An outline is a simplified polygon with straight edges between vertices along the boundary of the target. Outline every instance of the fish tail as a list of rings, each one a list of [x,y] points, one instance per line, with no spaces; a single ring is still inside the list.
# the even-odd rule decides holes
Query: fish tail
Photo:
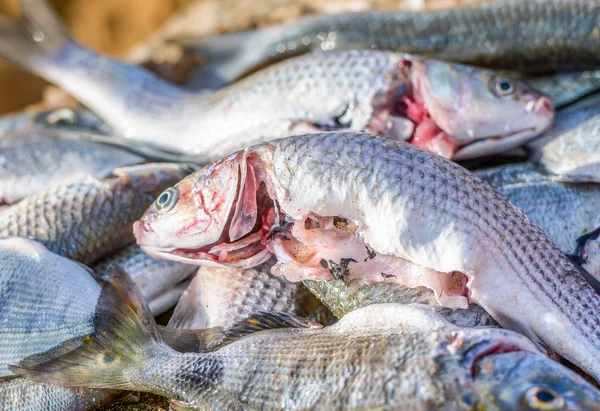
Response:
[[[47,77],[49,68],[53,65],[53,60],[70,47],[76,46],[57,14],[45,0],[21,0],[21,20],[18,21],[7,16],[0,16],[0,56],[43,77]]]
[[[174,351],[163,343],[158,328],[146,303],[129,276],[121,269],[115,266],[114,273],[109,280],[102,280],[103,286],[96,310],[93,333],[81,339],[71,340],[44,353],[32,356],[24,360],[17,366],[10,367],[14,373],[40,382],[48,382],[64,386],[84,386],[94,388],[136,389],[136,381],[141,380],[138,374],[158,356],[167,356]]]

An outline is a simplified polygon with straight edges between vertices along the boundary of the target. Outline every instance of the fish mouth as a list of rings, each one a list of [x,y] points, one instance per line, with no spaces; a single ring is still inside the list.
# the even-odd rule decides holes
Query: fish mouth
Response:
[[[538,127],[529,127],[511,133],[481,138],[468,144],[459,147],[452,157],[453,160],[459,161],[470,160],[476,158],[487,156],[503,152],[522,145],[539,135],[544,130],[538,130]]]

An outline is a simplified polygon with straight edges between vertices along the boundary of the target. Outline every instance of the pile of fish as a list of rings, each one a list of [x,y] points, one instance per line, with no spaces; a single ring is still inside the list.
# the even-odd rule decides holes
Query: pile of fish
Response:
[[[147,392],[168,398],[172,409],[600,410],[600,74],[600,0],[513,0],[451,10],[412,12],[362,12],[311,16],[278,26],[179,41],[185,52],[205,59],[187,87],[174,85],[146,69],[99,55],[75,42],[45,0],[22,0],[20,19],[0,15],[0,56],[63,88],[86,106],[21,112],[0,118],[0,402],[1,410],[76,410],[102,408],[128,391]]]

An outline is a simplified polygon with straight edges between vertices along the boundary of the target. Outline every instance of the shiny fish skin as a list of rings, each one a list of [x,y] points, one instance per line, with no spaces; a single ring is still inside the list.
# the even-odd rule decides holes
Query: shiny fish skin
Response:
[[[271,274],[270,269],[274,263],[273,261],[251,269],[246,270],[231,268],[209,267],[201,267],[177,305],[169,323],[169,327],[192,329],[215,327],[229,328],[234,324],[256,313],[283,312],[312,318],[321,311],[326,310],[306,289],[302,284],[293,283]]]
[[[554,175],[564,181],[583,182],[600,182],[600,121],[600,94],[595,94],[574,105],[558,111],[553,127],[549,130],[539,139],[528,144],[527,148],[532,152],[531,161],[543,172]]]
[[[27,360],[14,368],[16,372],[40,381],[52,380],[64,385],[80,384],[95,387],[119,386],[128,389],[141,389],[173,398],[177,407],[188,409],[305,409],[359,408],[364,409],[449,410],[477,408],[511,410],[538,390],[548,390],[569,409],[600,410],[600,393],[576,374],[546,357],[526,337],[500,329],[458,327],[450,324],[423,305],[379,304],[359,309],[349,314],[334,325],[323,329],[278,329],[256,332],[214,350],[199,354],[174,352],[158,338],[153,320],[139,303],[139,297],[122,276],[117,275],[104,289],[99,305],[101,312],[96,321],[97,332],[82,341],[82,346],[59,358],[53,351],[42,358]]]
[[[529,78],[526,79],[527,83],[535,89],[550,97],[557,109],[575,102],[584,97],[600,89],[600,71],[582,71],[584,72],[560,73],[546,76]]]
[[[140,166],[124,167],[114,171],[115,176],[104,180],[92,178],[85,182],[62,185],[27,198],[0,211],[0,237],[16,236],[34,238],[42,243],[52,251],[85,264],[91,264],[104,256],[120,249],[133,241],[131,225],[144,211],[160,191],[182,178],[190,171],[189,166],[170,164],[145,164]]]
[[[48,384],[38,383],[22,378],[16,378],[5,381],[0,381],[0,405],[3,411],[79,411],[95,409],[111,400],[112,396],[112,392],[107,390],[100,390],[80,388],[75,388],[69,389]]]
[[[492,326],[498,326],[495,320],[482,308],[474,304],[465,309],[454,310],[440,307],[433,292],[426,288],[414,289],[391,283],[380,283],[363,287],[356,290],[350,287],[340,280],[328,280],[322,281],[304,280],[304,285],[324,304],[329,308],[336,317],[341,318],[348,313],[360,308],[374,304],[391,303],[414,304],[422,304],[430,306],[435,312],[444,317],[446,321],[459,326],[469,327]]]
[[[524,143],[550,126],[554,113],[551,101],[517,80],[505,78],[492,71],[427,59],[405,54],[368,50],[310,54],[270,67],[232,86],[214,93],[194,92],[166,83],[145,70],[101,56],[75,43],[68,35],[50,6],[43,0],[28,0],[23,3],[22,11],[27,24],[6,18],[0,20],[0,55],[69,91],[106,121],[115,133],[135,142],[146,142],[165,150],[197,156],[196,162],[210,161],[252,144],[274,138],[323,130],[344,130],[367,131],[427,147],[445,156],[466,159],[506,150]],[[498,81],[506,81],[507,94],[497,88]],[[42,41],[36,41],[40,32],[44,35]]]
[[[105,134],[109,133],[110,129],[93,113],[89,110],[81,106],[77,107],[62,108],[49,110],[27,109],[21,112],[0,116],[0,136],[6,134],[25,131],[23,130],[56,129],[71,131],[87,131]]]
[[[575,251],[576,242],[579,237],[596,229],[599,223],[600,186],[595,184],[574,184],[555,181],[550,177],[536,171],[534,167],[528,164],[516,164],[475,171],[476,175],[496,189],[524,212],[535,224],[539,226],[558,247],[565,253],[570,254]]]
[[[179,201],[162,210],[155,203],[134,226],[137,243],[152,256],[199,264],[253,265],[275,253],[278,257],[277,272],[289,279],[331,279],[335,273],[331,268],[345,259],[350,280],[364,283],[404,281],[421,285],[430,278],[441,283],[427,283],[449,306],[462,307],[471,302],[479,304],[503,326],[515,329],[551,348],[596,378],[600,378],[600,368],[596,360],[600,349],[600,297],[573,264],[524,213],[479,178],[452,162],[404,143],[353,133],[325,133],[317,135],[289,137],[261,144],[236,153],[185,179],[172,189],[179,192]],[[240,203],[250,207],[257,190],[262,195],[256,212],[269,223],[257,231],[246,222],[244,208],[236,207],[238,194],[233,183],[243,169],[246,175]],[[409,261],[412,272],[371,271],[362,268],[374,263],[386,267],[406,266]],[[466,275],[469,283],[457,284],[446,274],[457,271]],[[234,241],[216,246],[224,232],[234,236]],[[340,228],[326,228],[335,217],[343,219]],[[308,259],[293,250],[300,246],[310,252]],[[225,247],[233,249],[236,253],[211,252]],[[322,229],[306,229],[307,223],[323,225]],[[265,190],[257,188],[257,180],[265,184]],[[319,253],[330,253],[319,262]],[[326,248],[321,241],[331,241]]]
[[[161,260],[154,259],[143,252],[136,244],[132,244],[96,263],[92,268],[98,277],[110,274],[110,264],[116,264],[123,268],[132,278],[150,305],[152,313],[156,316],[161,314],[174,306],[185,289],[179,285],[193,275],[198,270],[196,266]]]
[[[0,138],[0,203],[12,204],[23,198],[60,185],[85,181],[90,175],[99,178],[106,178],[116,167],[137,164],[144,160],[140,157],[117,148],[97,144],[79,139],[79,134],[60,130],[45,129],[47,130],[30,130],[13,133]]]
[[[311,16],[291,23],[261,30],[236,33],[189,41],[180,41],[186,46],[186,51],[202,55],[210,63],[202,72],[223,83],[228,83],[270,60],[284,58],[313,50],[362,49],[372,48],[435,56],[444,59],[486,66],[532,72],[595,68],[600,67],[600,43],[597,29],[600,18],[600,3],[596,0],[514,0],[476,7],[424,12],[366,12]]]

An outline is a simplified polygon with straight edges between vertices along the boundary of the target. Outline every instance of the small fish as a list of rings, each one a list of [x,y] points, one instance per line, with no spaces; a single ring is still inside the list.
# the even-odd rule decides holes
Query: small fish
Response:
[[[429,55],[447,60],[526,72],[541,72],[596,68],[600,68],[600,45],[597,28],[600,17],[600,3],[596,0],[513,0],[465,8],[431,11],[409,12],[372,11],[309,16],[290,23],[252,31],[246,31],[199,38],[172,40],[183,45],[186,52],[201,55],[208,63],[200,73],[215,85],[226,84],[274,60],[279,60],[313,50],[326,51],[345,49],[377,49]]]
[[[594,94],[558,112],[553,127],[540,138],[528,144],[527,148],[532,152],[531,160],[541,171],[556,176],[559,180],[575,182],[600,182],[600,94]]]
[[[527,78],[526,81],[534,89],[551,98],[555,108],[558,109],[568,105],[599,90],[600,88],[600,71],[578,71],[574,72],[561,73],[538,77]]]
[[[165,191],[134,226],[135,239],[144,251],[155,257],[202,265],[221,265],[249,268],[260,264],[275,255],[278,261],[271,271],[292,281],[341,279],[354,286],[385,282],[396,283],[413,288],[426,287],[434,291],[439,304],[448,308],[465,308],[471,303],[479,304],[503,326],[517,330],[568,359],[596,378],[600,378],[600,366],[597,360],[600,350],[600,296],[569,258],[520,210],[479,178],[455,163],[406,143],[355,133],[324,133],[279,139],[239,151],[188,177]]]
[[[39,383],[23,378],[13,378],[5,380],[0,379],[0,405],[3,411],[77,411],[92,410],[108,403],[114,398],[114,391],[82,388],[65,388],[49,384]]]
[[[473,303],[466,309],[452,309],[440,307],[435,297],[434,292],[426,288],[410,288],[391,283],[379,283],[362,287],[357,289],[350,287],[342,280],[330,280],[320,281],[306,280],[302,282],[337,318],[341,318],[345,315],[357,309],[374,304],[391,303],[414,304],[422,304],[430,306],[435,312],[444,317],[446,321],[456,325],[465,327],[498,326],[497,322],[483,309]]]
[[[136,244],[132,244],[96,263],[92,267],[97,276],[108,276],[111,270],[111,264],[116,264],[126,271],[135,282],[148,303],[153,314],[157,316],[174,307],[188,285],[190,277],[197,271],[197,266],[162,260],[157,260],[147,255]]]
[[[30,70],[70,92],[107,122],[114,132],[131,140],[150,142],[167,150],[196,155],[198,163],[214,160],[251,144],[279,137],[325,130],[344,130],[365,131],[402,140],[430,149],[446,157],[461,160],[483,156],[518,146],[540,134],[551,125],[554,113],[551,101],[523,83],[492,71],[404,54],[370,50],[333,53],[314,53],[270,67],[232,86],[214,93],[189,91],[164,82],[145,70],[103,57],[73,42],[48,4],[41,0],[27,0],[21,3],[26,25],[5,17],[0,20],[0,55]]]
[[[0,138],[0,203],[9,204],[15,203],[23,198],[61,185],[82,182],[92,176],[99,178],[104,178],[110,175],[113,169],[122,166],[137,164],[145,161],[141,157],[117,148],[90,142],[81,139],[79,134],[62,130],[47,129],[43,130],[28,130],[6,135]]]
[[[558,247],[565,253],[570,254],[574,252],[577,240],[581,235],[593,231],[599,224],[600,185],[583,183],[577,184],[559,182],[549,176],[540,173],[531,165],[526,163],[501,166],[474,172],[483,180],[488,183],[506,197],[526,214],[535,224],[539,226]]]
[[[66,386],[80,385],[98,388],[118,387],[123,389],[148,391],[172,398],[173,407],[180,409],[326,409],[346,407],[369,409],[382,408],[399,408],[407,410],[439,409],[443,410],[484,408],[511,410],[523,405],[533,409],[600,409],[600,392],[578,375],[543,355],[529,339],[510,331],[494,328],[469,328],[453,326],[423,305],[381,304],[373,305],[351,312],[334,325],[324,328],[271,329],[236,337],[202,353],[178,353],[162,342],[152,318],[130,279],[119,272],[104,286],[95,322],[96,332],[80,341],[81,346],[66,354],[60,348],[23,361],[12,369],[18,374],[42,382],[50,381]]]
[[[193,171],[194,167],[183,164],[144,164],[114,169],[113,176],[102,180],[90,177],[87,181],[62,185],[26,198],[15,204],[4,208],[0,213],[0,237],[18,236],[37,239],[52,251],[85,264],[90,264],[107,255],[118,250],[134,241],[131,229],[133,222],[139,218],[160,192]]]
[[[274,261],[246,270],[225,267],[201,267],[177,305],[169,323],[169,327],[189,329],[200,329],[214,327],[230,328],[235,324],[257,313],[270,313],[274,312],[295,314],[304,318],[319,320],[326,316],[326,308],[322,306],[302,284],[293,283],[271,274],[270,269]]]

